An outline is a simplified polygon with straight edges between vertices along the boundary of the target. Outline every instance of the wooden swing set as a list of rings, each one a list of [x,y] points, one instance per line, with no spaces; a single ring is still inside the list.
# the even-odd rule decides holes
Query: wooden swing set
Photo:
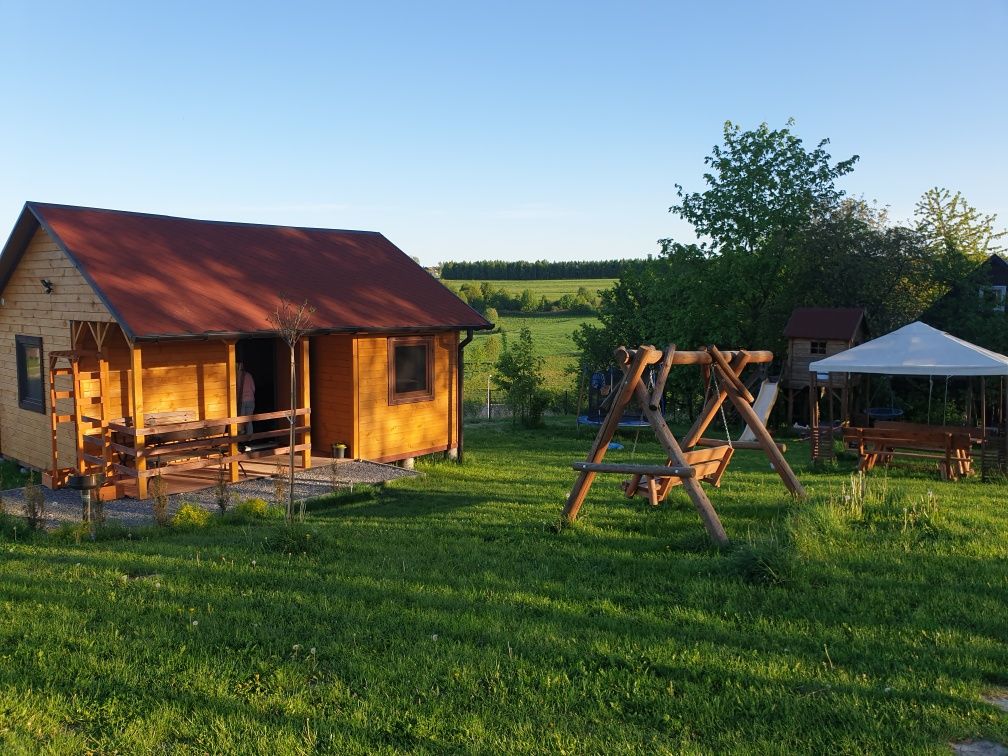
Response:
[[[806,492],[783,456],[783,447],[774,442],[763,421],[753,408],[754,398],[740,378],[746,365],[772,362],[773,356],[769,351],[720,351],[713,345],[699,351],[677,351],[674,344],[661,351],[650,345],[644,345],[634,351],[621,346],[615,353],[616,361],[624,375],[585,462],[575,462],[572,467],[580,473],[565,504],[564,515],[568,522],[574,521],[597,473],[619,473],[631,476],[623,485],[627,497],[645,496],[654,507],[667,496],[671,488],[681,484],[697,510],[712,541],[718,544],[728,544],[728,539],[717,514],[701,484],[701,480],[717,488],[736,448],[762,449],[793,496],[804,497]],[[672,433],[658,408],[672,365],[699,365],[713,380],[713,388],[698,418],[680,443]],[[646,465],[604,463],[603,459],[625,409],[635,398],[668,458],[664,464]],[[745,442],[705,438],[704,433],[723,407],[725,400],[730,400],[755,437],[755,441]],[[649,390],[642,379],[648,366],[659,364],[654,386]]]

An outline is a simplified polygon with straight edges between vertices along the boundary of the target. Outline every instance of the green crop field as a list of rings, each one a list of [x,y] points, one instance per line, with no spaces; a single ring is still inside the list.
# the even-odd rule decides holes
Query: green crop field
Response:
[[[487,280],[496,289],[503,289],[511,295],[520,295],[525,289],[529,289],[536,299],[543,295],[552,300],[557,299],[565,294],[576,294],[579,288],[584,287],[593,293],[606,288],[611,288],[618,279],[608,278],[604,279],[567,279],[545,280]],[[444,284],[456,291],[466,284],[480,284],[480,280],[441,280]]]
[[[800,445],[788,452],[811,497],[793,502],[759,453],[739,450],[713,500],[734,544],[722,550],[709,547],[697,515],[679,490],[659,508],[624,498],[613,476],[599,477],[574,528],[554,528],[574,476],[569,463],[584,456],[591,441],[559,420],[540,432],[522,431],[500,422],[468,431],[465,464],[422,460],[424,476],[313,503],[304,527],[254,520],[187,531],[149,530],[97,541],[13,534],[9,516],[0,521],[0,753],[739,753],[948,753],[950,742],[980,738],[1008,743],[1008,717],[981,697],[1002,695],[1008,683],[1008,522],[1004,485],[941,482],[931,469],[872,474],[865,492],[848,486],[851,463],[818,472],[807,469]],[[661,460],[655,442],[628,438],[611,461]]]

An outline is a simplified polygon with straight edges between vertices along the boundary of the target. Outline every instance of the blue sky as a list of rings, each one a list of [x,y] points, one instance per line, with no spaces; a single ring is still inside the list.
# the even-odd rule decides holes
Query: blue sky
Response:
[[[657,238],[693,239],[689,228],[666,211],[675,200],[674,183],[702,189],[703,159],[720,139],[723,122],[780,127],[793,116],[795,132],[811,145],[827,136],[834,159],[862,156],[842,188],[889,206],[894,219],[909,218],[919,195],[935,184],[963,191],[970,202],[1008,226],[1008,1],[949,3],[476,3],[35,3],[0,0],[0,89],[4,104],[0,125],[0,224],[8,230],[27,199],[218,219],[377,230],[427,264],[450,259],[585,259],[638,256],[654,251]]]

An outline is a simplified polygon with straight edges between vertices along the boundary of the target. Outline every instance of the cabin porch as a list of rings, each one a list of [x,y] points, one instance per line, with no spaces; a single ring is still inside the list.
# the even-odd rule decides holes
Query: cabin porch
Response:
[[[199,339],[164,342],[129,342],[119,327],[109,323],[71,322],[71,350],[49,353],[49,376],[52,458],[43,482],[54,489],[66,485],[71,476],[104,473],[106,484],[99,493],[104,500],[130,495],[147,499],[151,480],[158,478],[181,490],[187,486],[205,487],[205,476],[224,474],[228,482],[237,482],[267,461],[271,468],[290,456],[290,418],[293,414],[296,465],[311,468],[310,371],[307,340],[301,340],[296,351],[297,380],[293,412],[290,407],[289,359],[263,360],[263,354],[280,354],[278,339],[256,339],[252,349],[235,339]],[[270,411],[239,415],[238,366],[241,352],[255,356],[260,382],[271,390],[261,403]]]

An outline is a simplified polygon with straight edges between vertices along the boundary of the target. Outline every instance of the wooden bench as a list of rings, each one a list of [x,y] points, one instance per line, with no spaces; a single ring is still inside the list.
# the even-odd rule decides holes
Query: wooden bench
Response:
[[[848,427],[843,429],[843,440],[859,452],[859,471],[868,472],[878,464],[888,465],[896,455],[901,457],[936,460],[940,472],[945,479],[955,480],[968,474],[971,470],[971,434],[965,429],[950,430],[906,423],[899,423],[906,427],[874,428]]]
[[[692,476],[715,487],[719,487],[721,479],[730,461],[734,448],[726,443],[722,443],[705,448],[697,448],[683,453],[684,459],[694,471]],[[623,482],[622,487],[628,499],[637,496],[647,497],[651,506],[657,506],[659,502],[665,499],[672,488],[682,484],[684,476],[655,474],[634,474],[632,478]]]

